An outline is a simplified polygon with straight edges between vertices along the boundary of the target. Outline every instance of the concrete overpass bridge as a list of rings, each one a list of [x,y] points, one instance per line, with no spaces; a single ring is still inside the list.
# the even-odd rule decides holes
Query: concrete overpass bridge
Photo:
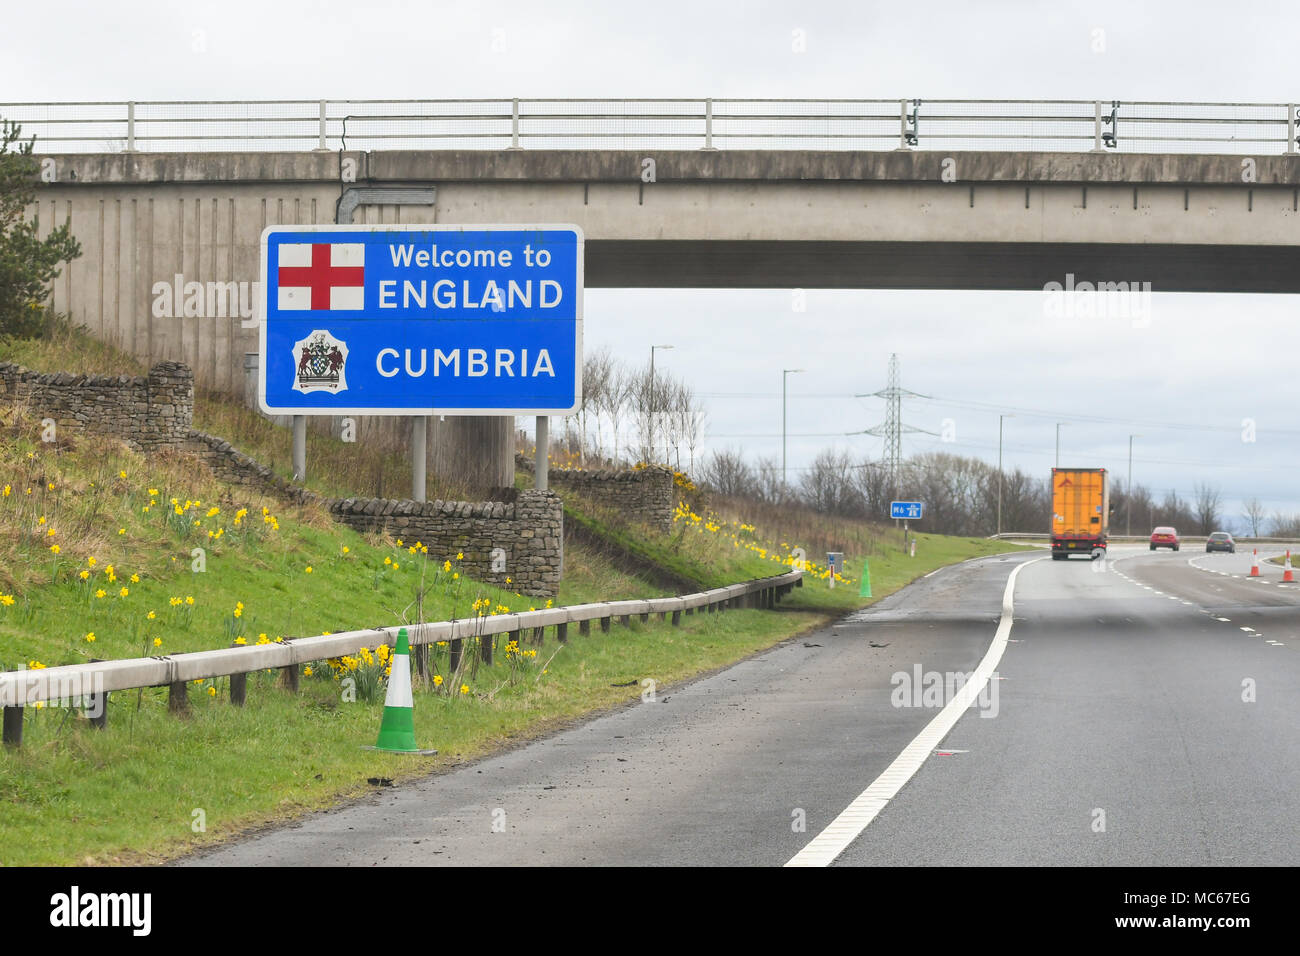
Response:
[[[341,200],[372,199],[355,210],[355,222],[575,222],[586,234],[586,282],[592,287],[871,288],[1041,290],[1053,283],[1149,283],[1153,291],[1300,292],[1300,177],[1294,104],[1157,104],[930,101],[510,101],[312,102],[290,104],[0,104],[0,113],[41,136],[41,225],[70,221],[85,253],[55,282],[53,306],[146,360],[174,359],[193,366],[198,383],[230,391],[242,388],[244,353],[257,351],[252,315],[261,230],[269,224],[333,223]]]

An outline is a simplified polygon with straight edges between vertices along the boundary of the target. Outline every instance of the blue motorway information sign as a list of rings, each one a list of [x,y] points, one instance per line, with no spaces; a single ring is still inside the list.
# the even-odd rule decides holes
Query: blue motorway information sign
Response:
[[[891,519],[903,519],[912,520],[921,519],[923,512],[923,504],[920,502],[898,501],[892,501],[890,507],[890,515]]]
[[[572,225],[487,226],[405,225],[273,226],[263,232],[261,248],[263,311],[260,327],[260,401],[265,412],[281,414],[446,414],[469,415],[568,414],[579,406],[582,368],[583,234]]]

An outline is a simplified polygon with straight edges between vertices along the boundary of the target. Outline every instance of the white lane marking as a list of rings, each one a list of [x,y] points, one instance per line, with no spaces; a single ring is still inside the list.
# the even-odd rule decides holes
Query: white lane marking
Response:
[[[1239,629],[1244,632],[1252,632],[1255,630],[1251,627],[1247,626],[1241,626]]]
[[[938,573],[945,568],[941,567],[934,570],[930,572],[925,575],[923,575],[923,579],[928,578]]]
[[[1229,619],[1225,617],[1216,617],[1215,619],[1221,622],[1230,622],[1230,619]]]
[[[1002,613],[993,641],[977,669],[951,700],[908,745],[900,754],[849,806],[787,862],[786,866],[828,866],[860,835],[886,805],[916,773],[986,686],[1005,650],[1013,623],[1014,609],[1013,597],[1015,580],[1020,572],[1029,565],[1047,559],[1039,557],[1017,565],[1010,574],[1003,594]]]

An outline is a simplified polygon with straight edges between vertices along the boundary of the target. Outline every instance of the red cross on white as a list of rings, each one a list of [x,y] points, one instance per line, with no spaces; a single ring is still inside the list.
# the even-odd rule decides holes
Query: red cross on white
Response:
[[[283,310],[359,310],[364,308],[364,243],[286,243],[279,246],[278,294],[278,309]]]

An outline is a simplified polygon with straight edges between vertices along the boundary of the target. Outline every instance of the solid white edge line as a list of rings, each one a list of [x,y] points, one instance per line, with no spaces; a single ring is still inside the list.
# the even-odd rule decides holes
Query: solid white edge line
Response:
[[[1016,577],[1027,566],[1047,559],[1041,557],[1020,563],[1012,570],[1004,590],[1001,616],[996,633],[985,656],[971,677],[948,703],[877,778],[843,811],[795,855],[784,866],[824,867],[829,865],[856,840],[891,799],[899,793],[987,685],[1005,650],[1013,622],[1014,610],[1013,594]]]

